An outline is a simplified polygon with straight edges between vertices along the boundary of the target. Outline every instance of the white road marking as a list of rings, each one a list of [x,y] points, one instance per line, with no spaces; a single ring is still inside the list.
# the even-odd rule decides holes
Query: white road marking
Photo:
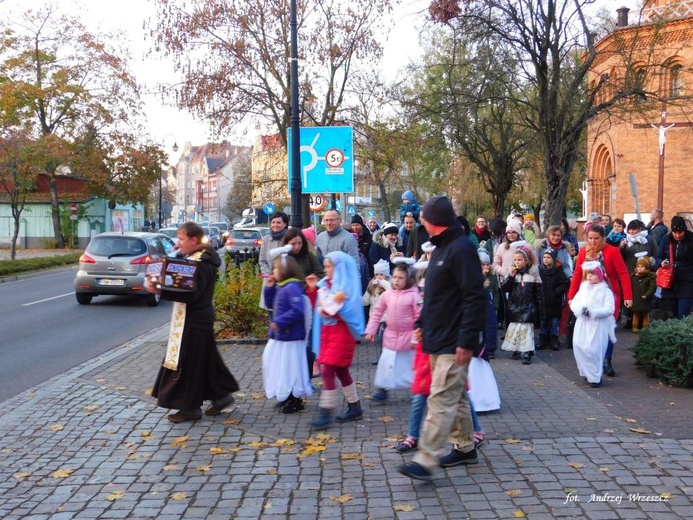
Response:
[[[24,304],[21,305],[24,306],[30,306],[36,304],[45,302],[60,298],[67,296],[70,296],[75,294],[74,290],[73,292],[68,293],[41,300],[36,301]]]

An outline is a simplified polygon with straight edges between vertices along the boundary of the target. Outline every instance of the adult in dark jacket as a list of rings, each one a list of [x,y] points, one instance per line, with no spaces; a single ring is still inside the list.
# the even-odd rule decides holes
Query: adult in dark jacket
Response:
[[[475,464],[478,460],[473,438],[473,428],[469,403],[466,390],[469,363],[479,342],[479,334],[484,324],[487,296],[484,289],[484,278],[477,252],[456,222],[454,209],[446,196],[435,196],[426,203],[422,211],[422,222],[436,247],[432,253],[426,275],[426,296],[420,317],[416,324],[415,339],[423,341],[424,352],[429,354],[433,381],[427,403],[428,410],[419,441],[418,451],[411,462],[400,467],[400,473],[418,480],[430,480],[437,466],[450,467],[462,464]],[[443,457],[446,442],[451,434],[455,443],[452,451]]]
[[[395,224],[389,223],[385,223],[382,230],[376,231],[373,237],[373,242],[370,249],[368,257],[371,266],[373,266],[381,259],[390,262],[390,269],[393,270],[394,266],[392,259],[393,255],[404,256],[405,251],[401,237],[398,236],[399,229]]]
[[[663,237],[659,253],[656,259],[656,265],[667,265],[672,261],[674,266],[674,273],[673,286],[669,289],[662,289],[662,298],[676,317],[681,318],[688,316],[693,309],[693,233],[687,230],[685,218],[676,215],[671,222],[671,232]]]
[[[578,251],[579,247],[577,236],[575,234],[571,233],[571,229],[567,219],[563,218],[560,225],[561,226],[561,230],[563,234],[563,241],[566,241],[572,244],[575,250]]]
[[[323,268],[315,255],[309,251],[308,242],[301,230],[291,227],[287,229],[282,241],[282,245],[292,245],[292,250],[288,253],[296,262],[298,266],[298,272],[299,278],[305,285],[305,278],[312,274],[321,279],[324,275]]]
[[[427,242],[430,238],[423,224],[412,228],[407,245],[405,256],[419,259],[423,257],[423,252],[421,245]]]
[[[664,236],[668,234],[669,230],[663,221],[663,214],[662,210],[657,209],[652,212],[650,217],[650,221],[647,226],[647,230],[649,234],[653,239],[657,245],[659,247]]]
[[[367,259],[369,256],[370,250],[373,239],[373,236],[360,215],[354,215],[351,220],[351,229],[352,233],[356,233],[358,236],[358,249]],[[370,277],[373,277],[372,268],[371,266]]]
[[[152,393],[160,407],[180,410],[167,416],[171,422],[195,421],[201,418],[201,406],[204,400],[211,400],[213,404],[204,411],[208,415],[217,415],[235,400],[231,394],[239,389],[237,382],[225,365],[217,349],[214,334],[214,314],[213,298],[218,268],[221,264],[221,259],[213,248],[203,243],[204,230],[195,222],[187,222],[178,227],[178,251],[183,257],[197,262],[196,289],[190,292],[177,292],[164,289],[147,281],[145,287],[149,292],[161,294],[161,298],[175,302],[172,314],[172,328],[164,361],[155,382]]]

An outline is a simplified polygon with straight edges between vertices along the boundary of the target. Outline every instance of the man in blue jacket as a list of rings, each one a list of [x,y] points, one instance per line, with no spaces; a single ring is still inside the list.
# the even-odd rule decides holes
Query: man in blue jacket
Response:
[[[410,463],[400,466],[399,472],[417,480],[431,480],[436,467],[451,467],[463,464],[474,464],[479,462],[474,444],[472,419],[467,392],[467,374],[473,352],[480,342],[479,336],[485,317],[484,277],[476,250],[456,220],[454,209],[446,196],[435,196],[424,205],[421,215],[422,224],[430,236],[431,243],[436,246],[427,268],[423,309],[415,327],[415,338],[423,340],[423,351],[431,355],[432,385],[427,403],[428,411],[423,425],[417,453]],[[454,443],[452,451],[443,457],[448,439]]]

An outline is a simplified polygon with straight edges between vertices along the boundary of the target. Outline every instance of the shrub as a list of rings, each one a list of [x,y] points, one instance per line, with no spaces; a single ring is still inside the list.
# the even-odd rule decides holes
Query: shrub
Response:
[[[693,316],[689,316],[684,319],[676,319],[653,322],[640,332],[638,340],[633,349],[636,361],[636,365],[644,369],[648,377],[655,377],[666,384],[678,387],[693,387]]]
[[[221,328],[231,335],[243,337],[248,336],[263,337],[267,335],[269,321],[267,311],[258,307],[262,286],[262,280],[258,275],[258,265],[252,262],[244,262],[239,268],[234,265],[228,266],[226,279],[217,283],[214,299],[216,314],[216,319]]]
[[[41,257],[24,259],[6,260],[0,261],[0,276],[14,275],[27,272],[36,271],[48,268],[69,265],[78,263],[78,260],[81,255],[79,252],[64,254],[58,254],[48,257]]]

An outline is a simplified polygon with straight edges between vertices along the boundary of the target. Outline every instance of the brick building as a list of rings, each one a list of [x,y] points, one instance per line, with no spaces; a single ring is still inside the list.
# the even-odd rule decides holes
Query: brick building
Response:
[[[589,77],[590,86],[607,77],[612,89],[617,89],[625,74],[633,74],[643,80],[645,91],[657,94],[621,102],[631,104],[632,112],[623,118],[605,114],[592,120],[588,127],[588,212],[610,213],[613,217],[633,216],[636,209],[635,201],[631,194],[629,175],[634,173],[639,195],[639,204],[643,220],[648,221],[650,212],[659,206],[660,164],[663,172],[662,208],[667,223],[674,214],[693,216],[693,201],[688,190],[691,186],[691,158],[693,154],[693,24],[693,0],[645,0],[643,10],[628,20],[628,9],[619,8],[619,20],[615,30],[596,44],[598,58]],[[628,42],[635,42],[634,65],[628,72],[623,65],[623,54],[618,51]],[[607,87],[605,96],[612,94]]]

